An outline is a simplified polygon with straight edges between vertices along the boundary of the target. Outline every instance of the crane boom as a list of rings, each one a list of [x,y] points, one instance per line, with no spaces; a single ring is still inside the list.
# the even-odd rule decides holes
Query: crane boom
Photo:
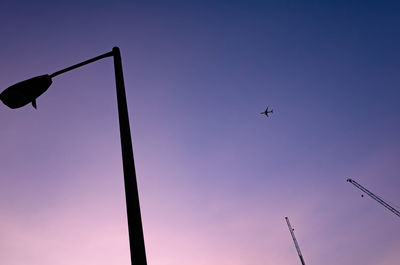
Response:
[[[348,180],[347,178],[347,182],[349,182],[355,186],[359,189],[364,192],[375,200],[389,210],[395,214],[400,217],[400,212],[396,209],[384,201],[373,193],[371,192],[355,181],[349,178]]]
[[[293,231],[294,231],[294,230],[291,225],[289,221],[288,217],[285,217],[285,219],[287,223],[288,227],[294,242],[294,244],[296,248],[298,254],[301,261],[302,265],[306,265],[305,264],[303,257],[301,253],[300,248],[297,241]]]

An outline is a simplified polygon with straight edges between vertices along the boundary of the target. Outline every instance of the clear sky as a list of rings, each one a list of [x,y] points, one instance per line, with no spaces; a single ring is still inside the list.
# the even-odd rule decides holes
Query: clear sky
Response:
[[[400,206],[400,118],[399,114],[400,82],[400,5],[393,1],[165,1],[6,1],[0,3],[0,91],[15,83],[37,75],[49,73],[109,51],[116,45],[121,48],[130,116],[148,261],[148,265],[287,265],[300,264],[284,218],[290,218],[307,265],[398,265],[400,258],[399,218],[345,181],[349,176],[390,202]],[[0,106],[0,264],[15,265],[126,265],[130,264],[112,58],[105,59],[55,78],[49,90],[37,100],[37,111],[30,106],[15,110]],[[269,119],[260,114],[268,104],[275,110]]]

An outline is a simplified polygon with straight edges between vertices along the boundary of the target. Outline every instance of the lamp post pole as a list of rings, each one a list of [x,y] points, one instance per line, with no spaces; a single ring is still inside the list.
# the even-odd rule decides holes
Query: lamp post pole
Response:
[[[131,136],[125,91],[124,81],[122,67],[120,52],[118,47],[114,47],[113,50],[115,74],[118,108],[121,144],[124,176],[126,201],[128,224],[129,235],[132,265],[147,265],[141,216],[137,183],[134,161]]]
[[[12,86],[3,91],[0,95],[0,99],[5,104],[11,108],[18,108],[30,103],[36,108],[36,98],[46,91],[52,83],[52,78],[64,73],[104,58],[110,57],[114,57],[114,65],[116,86],[120,134],[124,179],[127,214],[131,260],[131,265],[147,265],[144,240],[141,216],[133,152],[125,89],[120,51],[118,47],[114,47],[112,51],[63,69],[52,74],[39,76],[23,81]]]

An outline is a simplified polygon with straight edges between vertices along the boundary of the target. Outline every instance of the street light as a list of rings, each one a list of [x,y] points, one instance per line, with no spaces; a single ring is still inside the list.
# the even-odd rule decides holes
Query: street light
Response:
[[[123,166],[125,190],[129,237],[131,260],[132,265],[147,265],[139,200],[137,184],[134,161],[129,121],[124,82],[121,59],[120,51],[118,47],[114,47],[112,51],[82,62],[66,68],[49,75],[42,75],[18,83],[5,89],[0,95],[0,99],[4,104],[13,109],[22,107],[30,103],[36,108],[36,99],[48,89],[52,83],[52,78],[56,76],[85,65],[104,58],[113,56],[114,60],[114,66],[115,74],[118,109]]]

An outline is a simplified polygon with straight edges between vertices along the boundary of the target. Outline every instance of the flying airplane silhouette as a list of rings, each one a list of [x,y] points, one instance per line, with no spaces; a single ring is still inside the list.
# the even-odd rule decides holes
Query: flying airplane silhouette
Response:
[[[269,116],[268,115],[269,113],[273,113],[273,109],[272,108],[269,112],[268,107],[269,109],[268,105],[265,111],[260,113],[261,114],[265,114],[268,118]]]

